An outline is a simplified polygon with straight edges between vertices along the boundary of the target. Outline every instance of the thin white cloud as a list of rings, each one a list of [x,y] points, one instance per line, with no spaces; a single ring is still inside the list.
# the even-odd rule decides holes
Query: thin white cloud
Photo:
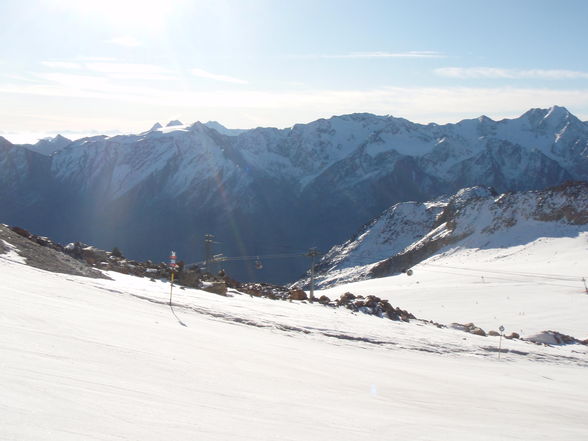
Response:
[[[370,89],[340,90],[327,89],[263,90],[245,89],[235,90],[223,89],[200,91],[187,91],[176,86],[178,82],[160,83],[166,87],[157,87],[138,84],[122,84],[103,75],[77,75],[70,73],[49,72],[36,74],[37,83],[9,82],[0,82],[0,95],[5,103],[11,97],[24,94],[38,97],[49,96],[84,98],[88,108],[92,107],[95,99],[125,103],[125,109],[135,108],[137,113],[147,108],[167,113],[167,109],[181,110],[185,114],[192,112],[201,115],[217,115],[215,119],[224,119],[220,115],[234,115],[234,124],[243,125],[236,119],[245,114],[265,125],[281,127],[330,115],[358,112],[370,112],[378,114],[391,114],[424,123],[431,122],[444,123],[484,114],[494,118],[518,116],[527,109],[537,107],[549,107],[555,104],[566,106],[583,119],[588,111],[588,89],[563,90],[535,88],[474,88],[470,87],[420,88],[385,87]],[[80,107],[80,116],[87,110]]]
[[[346,54],[328,54],[318,56],[321,58],[332,58],[355,59],[363,59],[406,58],[444,58],[447,56],[442,53],[434,51],[415,51],[395,52],[376,51],[372,52],[354,52]]]
[[[170,70],[164,67],[152,64],[136,63],[124,63],[102,62],[90,62],[85,64],[86,68],[92,71],[103,73],[158,73],[162,74],[171,72]]]
[[[65,69],[70,70],[81,69],[82,65],[79,63],[74,62],[58,61],[43,61],[40,63],[47,67],[49,67],[55,69]]]
[[[588,72],[556,69],[510,69],[487,67],[473,67],[469,68],[455,67],[436,68],[434,72],[438,75],[451,78],[464,79],[530,79],[553,80],[588,79]]]
[[[112,62],[117,61],[117,59],[112,57],[79,57],[76,59],[80,61],[95,62]]]
[[[141,46],[143,44],[141,41],[134,37],[130,36],[118,36],[106,41],[109,43],[125,47],[131,47],[129,48]]]
[[[127,80],[131,79],[154,80],[170,80],[175,78],[172,71],[164,67],[152,64],[136,63],[93,62],[88,62],[83,65],[91,72],[104,74],[110,78]]]
[[[249,83],[245,80],[240,79],[226,75],[217,74],[206,71],[202,69],[197,68],[193,68],[190,72],[195,76],[203,78],[210,79],[217,81],[224,82],[239,84],[246,84]]]
[[[100,74],[107,78],[125,80],[171,80],[176,79],[174,72],[164,67],[152,64],[136,63],[120,63],[113,59],[105,58],[88,58],[78,61],[42,61],[41,64],[54,70],[53,73],[71,74],[73,70],[80,71],[72,75],[89,75]],[[22,77],[23,81],[28,80]],[[37,73],[33,75],[38,77]]]

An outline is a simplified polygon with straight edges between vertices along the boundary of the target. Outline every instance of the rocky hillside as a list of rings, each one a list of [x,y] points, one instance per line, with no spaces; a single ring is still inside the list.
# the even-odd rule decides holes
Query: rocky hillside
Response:
[[[46,234],[62,242],[81,240],[108,249],[117,246],[134,258],[161,260],[173,248],[187,261],[202,260],[202,235],[214,233],[219,243],[214,251],[228,255],[258,255],[307,250],[312,245],[324,250],[347,239],[356,229],[394,203],[410,200],[422,202],[473,185],[493,186],[499,191],[538,189],[560,184],[570,179],[588,180],[588,125],[560,107],[530,110],[519,118],[497,121],[484,117],[452,124],[415,124],[405,119],[367,114],[344,115],[297,125],[288,129],[259,128],[240,132],[228,132],[219,125],[196,123],[188,126],[176,121],[163,127],[159,124],[139,135],[98,136],[70,142],[66,139],[44,140],[33,146],[17,146],[0,139],[0,220]],[[241,264],[229,269],[240,278],[287,281],[303,273],[308,262],[300,260],[266,262],[261,272]]]
[[[65,252],[64,247],[55,243],[46,237],[34,235],[20,228],[10,227],[6,225],[0,224],[0,254],[11,253],[24,264],[47,271],[80,276],[96,278],[109,278],[101,272],[91,266],[81,259],[77,259]]]

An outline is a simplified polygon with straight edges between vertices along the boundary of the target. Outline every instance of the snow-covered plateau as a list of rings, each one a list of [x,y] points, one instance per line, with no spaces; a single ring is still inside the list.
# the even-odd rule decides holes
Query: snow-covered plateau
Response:
[[[302,302],[275,301],[230,291],[226,297],[194,289],[174,289],[170,306],[170,283],[109,272],[111,280],[61,274],[30,267],[15,245],[0,240],[0,439],[9,441],[80,440],[320,440],[582,440],[588,433],[588,346],[577,344],[551,346],[476,335],[419,321],[397,322],[340,308]],[[414,267],[414,274],[368,280],[317,292],[331,296],[348,291],[358,294],[387,294],[394,304],[412,311],[417,317],[445,323],[470,321],[493,330],[503,323],[507,330],[527,333],[552,329],[587,339],[588,296],[577,280],[567,282],[548,278],[582,271],[586,253],[586,234],[575,237],[551,238],[501,250],[459,251],[441,255]]]

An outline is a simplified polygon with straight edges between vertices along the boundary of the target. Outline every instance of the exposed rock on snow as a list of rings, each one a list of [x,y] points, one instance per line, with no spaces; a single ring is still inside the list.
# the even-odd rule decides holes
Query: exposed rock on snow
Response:
[[[581,341],[571,336],[560,333],[556,331],[543,331],[543,332],[531,335],[525,338],[525,340],[540,344],[553,345],[581,344],[588,344],[588,341]]]
[[[416,317],[410,313],[397,307],[393,307],[387,300],[383,300],[376,296],[370,295],[366,297],[360,295],[356,296],[349,291],[341,296],[339,300],[335,301],[337,306],[342,306],[356,312],[361,312],[370,315],[374,315],[387,318],[391,320],[408,322],[411,319],[415,319]]]
[[[463,324],[455,323],[451,323],[449,326],[450,328],[477,335],[482,336],[493,335],[495,334],[490,334],[494,331],[490,331],[487,335],[484,330],[477,326],[476,326],[472,323]],[[499,335],[500,334],[493,332],[497,335]]]

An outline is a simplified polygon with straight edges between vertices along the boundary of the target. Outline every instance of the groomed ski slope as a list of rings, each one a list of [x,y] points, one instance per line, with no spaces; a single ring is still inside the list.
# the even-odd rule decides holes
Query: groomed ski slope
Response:
[[[346,284],[316,292],[335,298],[348,291],[358,295],[376,295],[412,312],[415,316],[437,321],[446,324],[472,322],[486,330],[497,330],[500,325],[505,326],[507,333],[516,332],[525,337],[547,330],[552,330],[571,335],[581,340],[588,339],[588,296],[582,278],[586,277],[588,284],[588,232],[579,232],[567,237],[544,237],[522,244],[515,244],[506,240],[503,248],[499,244],[483,249],[466,246],[450,247],[413,267],[413,276],[401,275]],[[524,231],[514,231],[522,236]]]
[[[0,439],[13,441],[74,440],[373,440],[582,440],[588,433],[586,410],[588,403],[588,355],[584,346],[553,348],[503,340],[507,352],[499,362],[491,349],[499,341],[415,323],[404,324],[315,305],[266,300],[233,293],[234,297],[223,297],[196,290],[174,290],[174,307],[169,308],[169,285],[114,273],[114,282],[45,272],[26,266],[11,252],[0,257]]]

